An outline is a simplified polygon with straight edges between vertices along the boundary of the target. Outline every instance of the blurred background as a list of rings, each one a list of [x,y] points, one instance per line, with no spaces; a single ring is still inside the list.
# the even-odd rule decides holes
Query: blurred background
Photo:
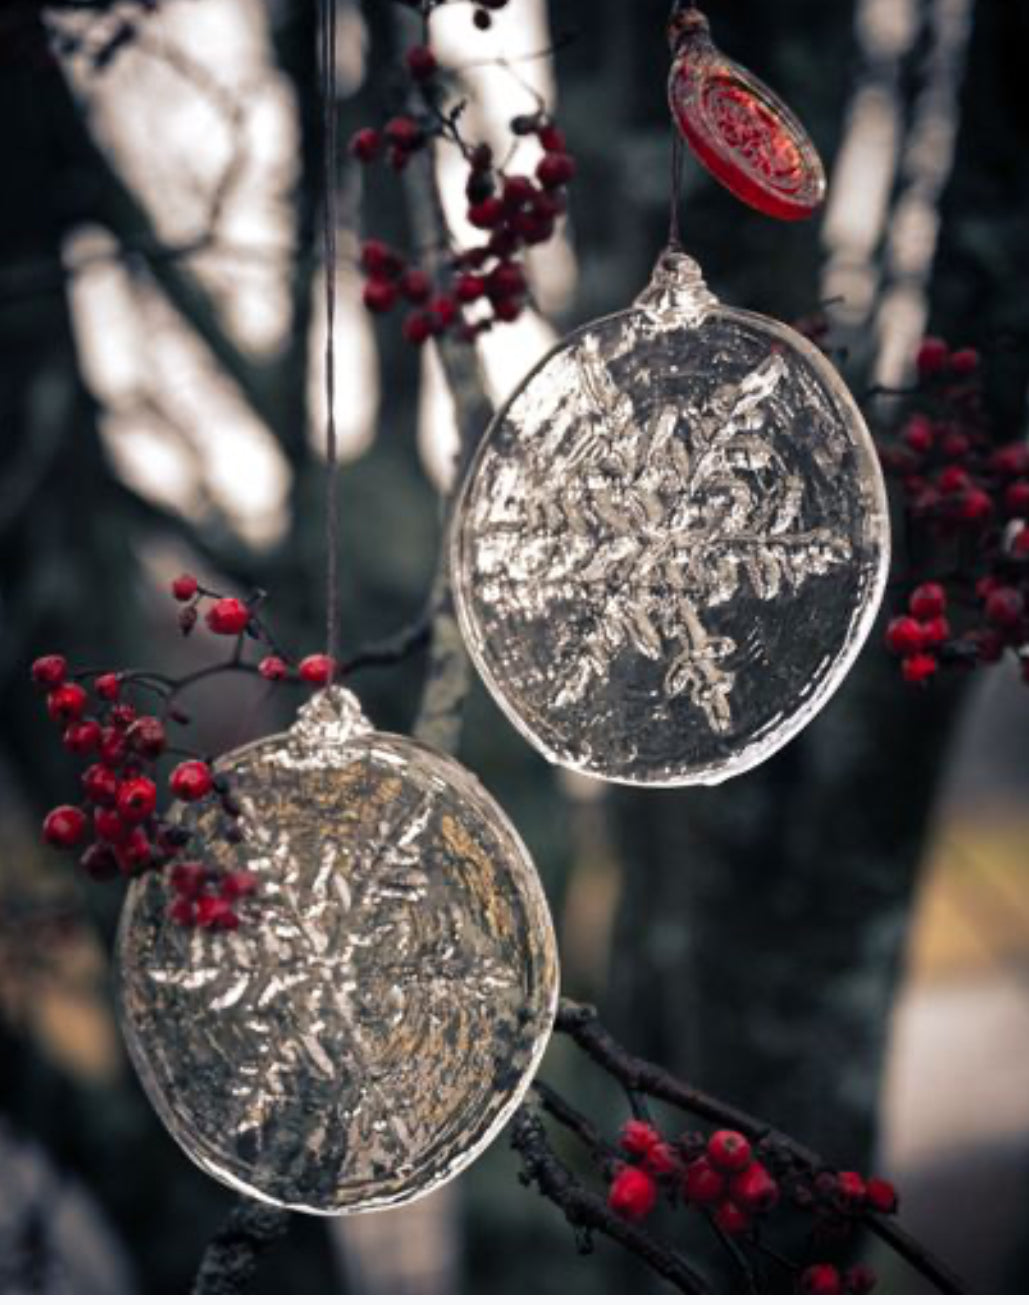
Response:
[[[155,0],[151,3],[9,0],[0,10],[0,1277],[4,1291],[181,1292],[234,1198],[191,1167],[160,1127],[128,1068],[113,1019],[109,963],[119,891],[86,884],[38,843],[41,814],[75,794],[75,765],[58,747],[26,675],[34,655],[61,649],[79,665],[184,670],[211,657],[209,635],[180,640],[166,581],[185,568],[235,591],[260,583],[285,645],[303,652],[322,644],[320,132],[314,5],[310,0]],[[476,686],[461,754],[511,814],[537,859],[555,910],[568,995],[597,1002],[614,1032],[635,1049],[791,1131],[844,1168],[876,1169],[899,1183],[906,1223],[984,1292],[1029,1288],[1029,803],[1029,691],[1009,666],[911,691],[874,638],[850,680],[816,724],[762,769],[711,792],[616,792],[557,773],[526,748]],[[927,328],[984,352],[989,404],[1005,440],[1025,435],[1029,313],[1023,278],[1029,251],[1029,102],[1024,89],[1029,7],[1001,0],[709,0],[718,44],[778,88],[810,128],[831,170],[830,203],[814,222],[788,228],[743,208],[691,164],[684,183],[684,238],[722,299],[794,321],[827,302],[853,387],[900,383]],[[513,0],[485,34],[474,29],[470,4],[450,4],[433,19],[434,48],[467,85],[469,135],[499,140],[539,92],[554,106],[580,167],[564,234],[532,257],[536,311],[484,341],[489,388],[500,399],[562,329],[623,305],[642,287],[666,230],[668,187],[666,0]],[[385,169],[364,170],[342,162],[340,381],[345,644],[350,651],[416,617],[430,584],[438,542],[438,498],[455,446],[453,410],[431,351],[420,354],[361,309],[356,242],[369,234],[411,247],[401,184]],[[257,1288],[272,1291],[610,1292],[653,1288],[644,1271],[615,1248],[580,1258],[562,1216],[516,1184],[516,1161],[502,1141],[460,1181],[411,1211],[332,1222],[298,1219],[262,1265]],[[341,139],[395,107],[396,3],[338,0]],[[197,748],[217,752],[284,723],[292,705],[245,684],[196,696]],[[424,666],[417,660],[356,682],[369,714],[385,729],[410,727]],[[564,1046],[552,1048],[546,1074],[617,1127],[625,1107]],[[461,169],[443,159],[440,174],[460,234]],[[883,1290],[922,1290],[884,1260]]]

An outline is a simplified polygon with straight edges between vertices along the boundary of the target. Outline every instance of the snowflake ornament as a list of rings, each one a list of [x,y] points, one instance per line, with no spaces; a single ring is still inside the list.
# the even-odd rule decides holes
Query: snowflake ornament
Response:
[[[713,784],[763,762],[804,727],[838,687],[869,633],[883,594],[890,559],[887,499],[874,447],[855,402],[829,362],[810,343],[780,322],[719,305],[689,257],[670,249],[662,256],[649,286],[632,308],[583,327],[546,356],[494,420],[463,487],[451,538],[459,620],[470,652],[493,697],[520,731],[550,760],[601,779],[644,785]]]
[[[153,1105],[178,1144],[207,1173],[250,1196],[310,1213],[332,1215],[400,1204],[418,1198],[457,1174],[492,1140],[522,1099],[549,1037],[558,998],[556,949],[546,900],[529,855],[503,813],[473,777],[445,755],[405,738],[373,732],[351,693],[335,686],[313,698],[289,733],[250,744],[218,762],[241,808],[242,842],[226,841],[216,811],[185,810],[208,861],[257,875],[259,886],[253,912],[236,932],[182,929],[168,917],[166,894],[156,876],[138,879],[129,892],[119,933],[120,1011],[129,1052]]]

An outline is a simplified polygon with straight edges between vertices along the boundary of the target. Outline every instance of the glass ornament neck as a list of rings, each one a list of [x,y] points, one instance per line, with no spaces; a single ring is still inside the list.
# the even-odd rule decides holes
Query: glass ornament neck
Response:
[[[304,746],[346,743],[355,737],[372,731],[372,724],[364,714],[357,696],[341,685],[333,685],[316,694],[300,710],[296,721],[289,731],[291,739]]]
[[[635,301],[635,308],[660,321],[698,324],[719,301],[706,284],[699,263],[679,249],[668,247],[659,256],[649,283]]]

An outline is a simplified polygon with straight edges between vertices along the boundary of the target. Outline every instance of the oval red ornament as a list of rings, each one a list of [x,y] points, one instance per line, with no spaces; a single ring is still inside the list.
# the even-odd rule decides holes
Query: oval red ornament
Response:
[[[693,6],[676,11],[668,31],[675,57],[669,81],[669,104],[682,136],[704,167],[740,200],[768,215],[791,222],[809,217],[823,202],[827,185],[824,168],[809,135],[787,106],[758,78],[725,56],[711,40],[707,19]]]

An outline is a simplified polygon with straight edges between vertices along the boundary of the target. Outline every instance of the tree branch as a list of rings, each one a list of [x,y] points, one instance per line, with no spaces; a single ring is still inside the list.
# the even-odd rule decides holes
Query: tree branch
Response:
[[[735,1129],[755,1143],[763,1143],[813,1176],[834,1171],[816,1152],[770,1125],[687,1084],[663,1068],[631,1054],[612,1037],[592,1007],[562,999],[555,1027],[557,1032],[568,1035],[590,1059],[624,1087],[665,1102],[720,1127]],[[859,1216],[865,1228],[887,1245],[945,1294],[963,1294],[967,1290],[959,1278],[891,1217],[867,1212]]]
[[[573,1226],[588,1233],[599,1232],[622,1246],[647,1264],[664,1279],[687,1294],[711,1294],[711,1288],[682,1256],[641,1228],[624,1220],[610,1209],[604,1200],[579,1183],[552,1151],[542,1121],[524,1105],[516,1114],[512,1131],[512,1146],[522,1156],[525,1181],[536,1185],[543,1196],[559,1207]]]
[[[233,1209],[225,1223],[205,1249],[191,1294],[241,1294],[251,1282],[261,1255],[287,1232],[290,1217],[288,1212],[248,1198],[242,1198]]]

